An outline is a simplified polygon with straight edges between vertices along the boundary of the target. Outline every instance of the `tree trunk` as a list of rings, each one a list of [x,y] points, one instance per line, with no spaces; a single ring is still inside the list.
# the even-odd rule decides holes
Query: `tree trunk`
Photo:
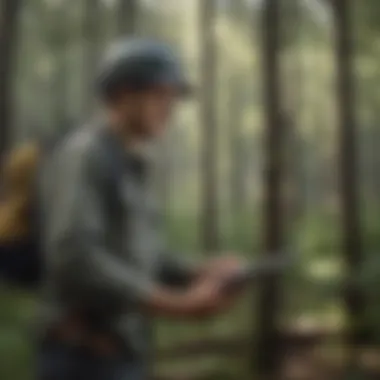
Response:
[[[247,164],[244,159],[244,147],[241,127],[242,125],[242,113],[243,109],[242,103],[243,97],[241,93],[243,89],[241,85],[242,83],[241,79],[239,75],[231,75],[230,79],[229,94],[229,134],[230,156],[230,177],[231,203],[232,215],[236,216],[240,216],[243,210],[245,198],[244,186],[245,168]]]
[[[131,35],[135,33],[137,28],[138,4],[137,0],[119,0],[118,19],[118,31],[119,35],[126,36]]]
[[[283,248],[282,199],[281,188],[284,157],[284,132],[282,127],[281,106],[280,75],[280,24],[279,0],[267,0],[263,12],[263,77],[266,126],[266,162],[264,184],[265,199],[264,208],[264,246],[266,254],[271,256],[274,260],[278,259],[279,251]],[[258,331],[257,345],[254,351],[254,357],[260,379],[271,380],[278,379],[277,374],[279,369],[281,349],[277,321],[280,314],[280,276],[274,276],[263,281],[260,287],[258,313],[259,311],[257,333]]]
[[[364,297],[354,280],[362,263],[362,241],[359,218],[358,181],[358,164],[357,159],[354,87],[353,51],[351,16],[351,5],[349,0],[334,0],[333,4],[336,30],[337,89],[339,120],[339,151],[341,208],[342,224],[342,246],[347,268],[347,276],[345,290],[345,300],[349,321],[347,336],[347,343],[351,349],[351,364],[355,364],[354,351],[362,342],[362,330],[360,325],[364,320]]]
[[[230,195],[231,209],[234,225],[234,231],[236,231],[237,223],[242,214],[246,199],[245,187],[245,181],[247,173],[247,163],[245,155],[246,152],[242,130],[244,107],[246,99],[246,84],[241,73],[234,73],[236,68],[233,64],[230,71],[228,86],[228,110],[229,144],[230,150],[229,154],[230,158]],[[244,25],[247,20],[247,6],[243,0],[229,1],[228,16],[237,25]]]
[[[287,18],[284,30],[284,36],[287,29],[291,30],[286,43],[292,46],[298,50],[293,54],[292,58],[288,59],[288,67],[287,74],[288,80],[286,84],[287,112],[285,116],[285,124],[284,128],[287,134],[287,148],[289,160],[287,163],[287,174],[290,193],[288,207],[286,214],[287,220],[287,224],[292,228],[297,225],[305,210],[306,204],[306,191],[307,187],[305,183],[307,179],[305,164],[305,143],[302,131],[302,117],[304,89],[304,65],[302,51],[302,35],[304,27],[301,0],[293,0],[289,3],[286,3]]]
[[[87,117],[94,105],[93,85],[96,74],[97,64],[100,58],[101,42],[100,30],[99,26],[100,20],[101,5],[99,0],[85,0],[83,14],[83,37],[84,41],[83,70],[84,91],[83,106],[83,116]]]
[[[51,108],[52,106],[53,123],[58,130],[62,130],[67,127],[68,119],[68,84],[69,70],[68,47],[69,41],[68,30],[68,10],[66,2],[61,2],[52,9],[50,17],[47,21],[49,24],[50,33],[49,40],[49,48],[53,52],[54,58],[54,73],[51,84],[51,90],[52,94],[51,101],[52,101]]]
[[[6,151],[10,142],[10,133],[13,104],[12,97],[12,81],[14,77],[14,57],[17,44],[17,32],[19,11],[22,3],[21,0],[1,0],[0,5],[1,5],[0,14],[0,72],[0,162]]]
[[[220,242],[218,220],[218,185],[217,148],[218,144],[217,131],[217,124],[215,108],[216,88],[216,50],[214,24],[215,16],[215,0],[201,0],[199,4],[200,12],[200,23],[199,28],[200,32],[200,63],[201,77],[200,81],[201,85],[200,92],[200,110],[201,128],[203,133],[202,140],[201,164],[202,176],[202,216],[201,229],[203,247],[205,251],[214,251],[218,249]]]

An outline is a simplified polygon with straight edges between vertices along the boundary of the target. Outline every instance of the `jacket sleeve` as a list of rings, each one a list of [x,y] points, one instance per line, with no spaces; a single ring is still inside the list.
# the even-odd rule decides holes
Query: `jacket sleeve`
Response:
[[[121,259],[118,252],[113,252],[107,243],[106,232],[107,223],[104,205],[106,197],[106,175],[104,166],[98,154],[88,147],[74,147],[64,148],[57,159],[57,165],[50,175],[54,181],[49,196],[51,200],[47,211],[47,242],[48,252],[52,254],[50,265],[64,294],[69,300],[97,307],[125,307],[132,303],[145,301],[154,285],[149,278],[132,266],[127,260]]]

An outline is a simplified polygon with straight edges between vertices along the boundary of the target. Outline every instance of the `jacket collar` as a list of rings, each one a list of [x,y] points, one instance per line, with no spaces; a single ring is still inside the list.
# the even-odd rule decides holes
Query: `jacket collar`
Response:
[[[107,144],[110,152],[114,155],[116,159],[123,163],[123,165],[131,174],[143,179],[147,177],[149,172],[150,162],[149,158],[145,151],[126,147],[122,144],[121,140],[117,135],[106,123],[101,125],[101,131],[102,137]]]

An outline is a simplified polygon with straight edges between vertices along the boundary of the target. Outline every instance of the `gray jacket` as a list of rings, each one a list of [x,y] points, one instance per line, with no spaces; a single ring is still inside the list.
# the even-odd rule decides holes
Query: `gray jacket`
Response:
[[[47,267],[44,317],[49,327],[74,310],[81,312],[89,328],[114,335],[122,341],[126,349],[133,354],[142,355],[148,350],[149,340],[147,334],[149,322],[141,306],[157,283],[164,283],[173,286],[187,285],[193,274],[193,267],[183,263],[167,253],[160,231],[161,223],[149,190],[147,164],[140,158],[126,151],[110,130],[102,126],[91,126],[77,130],[59,146],[44,167],[41,178],[42,228]]]

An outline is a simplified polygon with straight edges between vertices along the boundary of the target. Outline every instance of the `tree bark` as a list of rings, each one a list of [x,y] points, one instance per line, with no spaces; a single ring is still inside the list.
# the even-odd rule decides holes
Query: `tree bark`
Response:
[[[199,28],[200,32],[200,73],[201,77],[200,81],[201,85],[200,92],[200,115],[202,134],[201,168],[202,176],[201,180],[202,192],[202,213],[201,232],[203,247],[205,251],[214,251],[218,249],[220,244],[219,228],[218,223],[218,168],[217,161],[218,147],[217,125],[215,105],[217,79],[216,74],[216,48],[214,31],[215,17],[215,0],[201,0],[199,4],[200,16],[199,14],[200,22]]]
[[[306,206],[307,178],[305,164],[305,142],[302,133],[302,112],[304,104],[304,65],[302,51],[302,35],[304,27],[301,0],[293,0],[285,4],[287,13],[287,19],[283,29],[285,34],[286,30],[290,29],[289,35],[286,44],[291,46],[295,50],[292,58],[288,59],[288,64],[286,88],[286,97],[288,100],[286,106],[287,111],[284,122],[284,128],[287,134],[287,150],[289,159],[287,163],[287,172],[288,182],[290,190],[288,207],[286,215],[288,225],[293,228],[303,215]]]
[[[85,0],[83,15],[83,36],[84,42],[83,69],[84,91],[83,112],[83,116],[89,116],[88,114],[92,109],[94,105],[93,86],[96,74],[97,64],[99,62],[101,51],[101,38],[99,25],[100,19],[101,5],[99,0]]]
[[[68,51],[69,39],[70,39],[68,31],[69,14],[66,2],[61,2],[49,11],[50,16],[47,20],[50,32],[48,38],[48,48],[51,49],[54,59],[54,74],[51,83],[51,102],[53,120],[52,121],[57,131],[61,131],[67,128],[68,120],[68,89],[69,67]]]
[[[364,320],[364,313],[365,301],[359,286],[355,284],[355,279],[362,262],[362,240],[359,213],[358,178],[358,160],[357,155],[354,86],[353,50],[351,16],[351,5],[349,0],[334,0],[333,5],[336,33],[336,55],[338,110],[339,120],[339,153],[342,237],[342,247],[347,269],[347,274],[344,297],[349,320],[349,324],[346,339],[351,351],[351,365],[355,362],[354,351],[362,343],[363,331],[360,325]]]
[[[264,100],[266,127],[266,165],[264,175],[264,190],[266,198],[264,202],[264,246],[266,254],[277,260],[283,247],[282,198],[282,181],[284,157],[284,131],[282,126],[280,76],[280,5],[279,0],[266,0],[263,12],[263,74]],[[280,314],[280,276],[274,276],[264,280],[260,286],[258,312],[258,333],[257,344],[253,354],[256,367],[260,379],[276,380],[280,365],[281,343],[279,335],[277,320]]]
[[[244,98],[241,93],[243,89],[241,85],[243,83],[240,76],[231,74],[229,89],[229,134],[230,156],[230,175],[231,211],[234,216],[241,216],[245,202],[245,194],[244,183],[247,163],[244,159],[244,148],[241,126],[242,128],[242,115],[243,109],[242,102]]]
[[[0,163],[9,145],[10,141],[10,133],[13,104],[12,83],[14,76],[14,61],[17,44],[17,33],[19,12],[22,4],[21,0],[1,0],[0,5],[1,6],[0,13],[1,20],[0,21]]]

